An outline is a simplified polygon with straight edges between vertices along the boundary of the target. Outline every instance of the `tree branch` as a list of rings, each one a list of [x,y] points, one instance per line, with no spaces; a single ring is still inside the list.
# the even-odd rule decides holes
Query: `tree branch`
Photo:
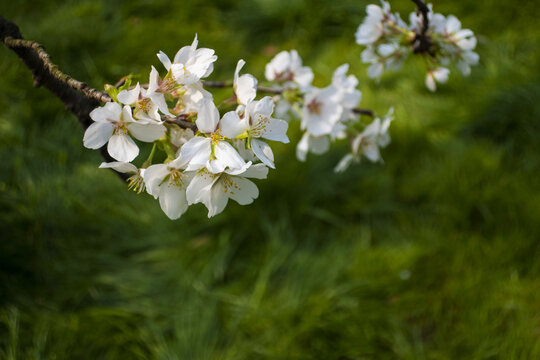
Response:
[[[359,108],[355,108],[352,110],[355,114],[366,115],[372,117],[374,117],[374,112],[372,110]]]
[[[84,129],[88,128],[93,122],[89,115],[92,110],[99,106],[101,102],[108,102],[112,100],[106,93],[90,88],[87,84],[74,79],[60,71],[58,67],[51,62],[50,58],[41,45],[32,41],[24,40],[17,25],[0,16],[0,41],[4,43],[7,47],[17,54],[26,66],[32,73],[35,87],[44,86],[63,102],[66,108],[75,115]],[[100,149],[101,156],[108,162],[115,161],[107,152],[106,147]],[[120,178],[126,180],[129,176],[126,174],[116,172]]]
[[[416,32],[415,40],[413,41],[414,45],[414,53],[427,53],[432,56],[434,56],[431,39],[427,32],[429,28],[429,16],[428,18],[429,8],[423,0],[412,0],[417,6],[417,13],[420,13],[422,16],[422,27],[420,32]]]

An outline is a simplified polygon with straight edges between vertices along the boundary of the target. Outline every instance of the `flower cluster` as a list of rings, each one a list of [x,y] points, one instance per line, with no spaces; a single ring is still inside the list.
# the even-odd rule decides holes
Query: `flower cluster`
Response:
[[[243,205],[251,203],[258,195],[258,188],[249,178],[266,179],[269,167],[274,168],[274,157],[268,141],[289,142],[287,135],[288,122],[273,117],[274,105],[272,98],[267,96],[257,100],[257,80],[249,74],[239,75],[245,61],[239,60],[234,77],[234,92],[239,106],[221,115],[214,102],[213,95],[204,88],[203,79],[210,75],[217,57],[212,49],[197,48],[198,42],[196,37],[192,44],[181,48],[172,60],[162,52],[157,55],[167,72],[162,78],[155,68],[151,68],[148,85],[131,85],[129,80],[120,88],[109,87],[109,93],[114,101],[92,111],[90,116],[94,123],[86,129],[83,141],[85,148],[98,149],[106,144],[109,155],[118,161],[100,164],[102,168],[111,168],[119,172],[130,174],[129,187],[140,193],[144,190],[159,200],[160,206],[169,218],[178,219],[191,204],[201,203],[206,205],[209,218],[223,211],[230,198]],[[139,168],[131,163],[139,154],[139,147],[136,141],[154,143],[150,155]],[[156,149],[164,151],[165,160],[155,163]]]
[[[222,212],[230,199],[242,205],[251,204],[258,195],[258,187],[249,179],[265,179],[270,168],[275,169],[274,155],[271,146],[272,142],[288,143],[288,121],[277,118],[292,113],[301,120],[300,126],[304,133],[297,147],[297,157],[304,162],[308,152],[320,154],[328,150],[331,141],[348,138],[353,145],[347,165],[353,160],[358,161],[362,153],[372,161],[380,161],[379,148],[387,145],[389,119],[382,122],[377,118],[361,132],[360,116],[355,110],[361,99],[357,77],[347,74],[349,66],[345,64],[336,69],[330,85],[324,88],[313,87],[313,71],[303,64],[296,50],[280,52],[266,65],[265,76],[272,86],[259,88],[257,79],[253,75],[240,73],[245,63],[242,59],[238,61],[232,86],[234,96],[221,104],[220,108],[235,103],[229,111],[220,111],[215,104],[212,93],[205,89],[210,83],[204,81],[212,72],[217,57],[212,49],[198,48],[197,36],[192,44],[181,48],[172,60],[161,51],[157,55],[167,72],[162,78],[152,65],[148,84],[131,86],[130,78],[119,88],[108,86],[108,91],[113,101],[93,110],[89,115],[94,122],[86,131],[83,141],[85,146],[96,150],[106,145],[109,155],[117,161],[101,164],[100,168],[111,168],[119,172],[129,174],[129,188],[140,193],[144,190],[158,200],[162,209],[169,218],[177,219],[193,204],[201,203],[207,208],[209,218]],[[138,142],[154,143],[147,159],[138,167],[131,163],[140,155]],[[259,89],[275,94],[257,99]],[[335,171],[346,169],[341,162]],[[161,159],[156,161],[157,152],[162,152]],[[279,114],[274,117],[275,108]]]
[[[275,169],[274,153],[271,146],[273,142],[289,143],[287,132],[290,120],[297,117],[302,135],[296,147],[297,159],[305,161],[309,153],[320,154],[327,152],[334,141],[348,139],[350,150],[335,167],[336,172],[343,172],[354,162],[359,163],[363,157],[372,162],[382,162],[381,149],[390,144],[389,127],[393,119],[393,108],[383,118],[374,116],[373,111],[357,108],[363,95],[357,88],[359,80],[349,73],[349,64],[343,64],[334,71],[331,83],[323,88],[313,86],[314,74],[310,67],[304,65],[296,50],[279,52],[267,65],[264,71],[268,86],[260,86],[252,74],[240,74],[246,61],[238,60],[232,83],[233,96],[216,106],[213,95],[208,89],[213,86],[226,87],[228,82],[210,82],[205,79],[212,73],[217,57],[213,49],[199,48],[196,35],[193,43],[180,49],[172,60],[161,51],[156,55],[167,72],[162,76],[152,65],[147,84],[132,85],[130,77],[119,87],[105,86],[112,100],[89,113],[93,122],[86,130],[83,140],[84,146],[91,149],[106,147],[108,153],[115,161],[101,164],[100,168],[110,168],[128,175],[128,188],[140,193],[145,191],[159,201],[161,208],[170,219],[177,219],[193,204],[203,203],[211,217],[223,211],[231,199],[242,205],[251,204],[258,196],[258,188],[251,179],[265,179],[270,168]],[[437,82],[444,83],[448,80],[449,69],[445,67],[454,61],[464,75],[470,74],[470,66],[478,63],[478,55],[473,52],[477,42],[471,30],[462,29],[458,18],[433,13],[429,5],[422,14],[411,13],[409,26],[395,13],[391,13],[389,4],[382,0],[382,6],[368,5],[367,17],[355,34],[357,43],[366,46],[361,59],[369,64],[368,73],[370,77],[379,77],[386,68],[399,68],[410,52],[426,54],[429,66],[425,84],[434,92]],[[153,144],[150,154],[138,167],[134,163],[140,152],[140,142]],[[272,95],[257,98],[262,91]],[[363,115],[375,118],[367,123]]]
[[[468,29],[462,29],[460,21],[453,15],[446,16],[433,12],[431,4],[427,6],[427,24],[423,15],[414,12],[409,15],[409,24],[402,20],[398,13],[392,13],[388,2],[381,0],[382,6],[368,5],[366,9],[367,16],[356,32],[356,42],[366,47],[361,56],[363,62],[370,64],[367,71],[370,78],[379,78],[385,69],[399,69],[410,53],[418,53],[426,56],[428,67],[425,83],[429,90],[436,91],[436,83],[444,83],[448,80],[449,72],[448,66],[454,62],[464,76],[469,76],[471,66],[478,64],[479,56],[474,51],[477,41],[472,31]]]
[[[274,98],[281,112],[292,110],[293,114],[300,119],[303,135],[296,148],[297,158],[301,161],[305,161],[308,153],[323,154],[329,150],[331,142],[348,138],[351,144],[362,143],[362,147],[356,145],[352,145],[351,161],[347,161],[347,165],[343,165],[343,161],[336,167],[336,171],[344,171],[353,159],[358,161],[363,152],[373,162],[381,161],[379,148],[387,145],[390,139],[387,133],[390,122],[391,113],[387,116],[388,120],[383,121],[384,125],[380,126],[381,121],[378,117],[370,124],[364,127],[360,119],[360,114],[356,111],[361,99],[361,92],[357,89],[358,79],[353,75],[347,75],[349,68],[348,64],[341,65],[334,71],[331,84],[323,88],[319,88],[312,85],[313,73],[310,68],[302,65],[302,61],[297,52],[293,50],[289,52],[284,51],[278,54],[267,64],[265,73],[267,81],[273,81],[284,88],[283,93]],[[386,141],[376,140],[384,137]]]

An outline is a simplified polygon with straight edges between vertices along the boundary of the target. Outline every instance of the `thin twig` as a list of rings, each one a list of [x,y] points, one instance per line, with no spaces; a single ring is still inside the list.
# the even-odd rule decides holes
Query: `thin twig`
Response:
[[[184,129],[190,129],[195,133],[197,130],[197,125],[188,119],[192,116],[189,114],[181,114],[173,118],[168,116],[162,116],[162,120],[169,123],[175,124],[179,126]]]
[[[372,117],[374,117],[374,112],[372,110],[360,108],[355,108],[352,110],[355,114],[366,115]]]

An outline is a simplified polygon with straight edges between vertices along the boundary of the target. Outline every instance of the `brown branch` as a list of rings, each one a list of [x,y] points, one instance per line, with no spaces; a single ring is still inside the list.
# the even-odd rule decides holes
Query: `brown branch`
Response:
[[[188,119],[193,115],[189,114],[181,114],[173,118],[168,116],[162,116],[162,120],[168,123],[175,124],[179,126],[184,129],[191,129],[194,133],[197,132],[197,125]]]
[[[366,109],[360,108],[355,108],[352,110],[355,114],[366,115],[372,117],[374,117],[374,113],[373,110]]]
[[[58,67],[51,62],[50,58],[41,45],[32,41],[24,40],[17,25],[0,16],[0,41],[17,54],[26,66],[32,73],[35,87],[44,86],[57,97],[61,100],[65,107],[75,115],[84,129],[88,128],[93,122],[89,115],[92,110],[99,106],[101,102],[107,102],[111,101],[110,97],[105,93],[91,88],[85,83],[76,80],[60,71]],[[115,161],[108,153],[105,146],[100,149],[101,156],[108,162]],[[116,172],[120,178],[126,180],[129,176],[126,174]]]
[[[429,8],[423,0],[412,0],[417,6],[417,13],[421,14],[422,18],[422,27],[419,32],[416,32],[415,37],[413,41],[414,47],[414,53],[426,53],[432,56],[435,56],[432,48],[433,44],[430,37],[427,33],[429,28],[429,16],[428,18]]]

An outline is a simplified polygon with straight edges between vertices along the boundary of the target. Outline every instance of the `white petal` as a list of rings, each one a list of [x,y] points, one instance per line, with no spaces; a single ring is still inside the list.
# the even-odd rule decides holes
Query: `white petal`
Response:
[[[280,75],[282,73],[287,70],[290,65],[290,54],[286,51],[282,51],[275,56],[265,67],[265,76],[268,81],[272,81],[276,79],[276,75]]]
[[[158,58],[163,65],[167,70],[169,70],[171,66],[171,62],[169,58],[164,52],[160,51],[157,55]]]
[[[139,153],[139,148],[131,138],[127,135],[123,134],[114,135],[110,138],[107,149],[109,154],[115,159],[119,161],[126,162],[130,162],[136,158]]]
[[[242,177],[230,177],[231,185],[227,189],[229,197],[234,200],[241,205],[246,205],[251,203],[258,197],[259,193],[257,186],[251,181]]]
[[[306,88],[310,86],[314,77],[313,72],[311,68],[306,66],[307,67],[302,67],[298,69],[294,72],[294,80],[300,87],[302,89]]]
[[[224,170],[224,173],[231,175],[238,175],[242,174],[243,177],[243,175],[252,165],[252,161],[248,161],[245,165],[239,168],[234,169],[230,169],[230,168]],[[256,160],[256,157],[254,157],[254,160]]]
[[[233,139],[237,136],[243,133],[247,128],[247,122],[243,119],[241,119],[235,111],[230,111],[225,114],[221,120],[219,127],[220,127],[222,135],[229,139]]]
[[[188,209],[188,204],[186,198],[186,193],[185,189],[183,189],[173,184],[165,183],[160,186],[161,188],[159,197],[159,201],[161,208],[168,217],[173,220],[178,218]]]
[[[167,164],[168,167],[171,168],[181,169],[185,169],[189,162],[189,161],[180,154],[177,158]]]
[[[277,141],[281,142],[285,144],[289,143],[289,139],[287,135],[288,124],[285,120],[270,118],[265,122],[265,127],[260,131],[261,137],[270,140]]]
[[[234,83],[236,84],[238,79],[240,70],[242,69],[246,62],[242,59],[240,59],[237,63],[237,65],[235,70],[234,79]]]
[[[160,186],[163,181],[167,175],[171,172],[168,169],[166,164],[157,164],[149,166],[144,172],[143,177],[145,183],[147,192],[155,198],[157,199],[160,194]]]
[[[264,97],[258,101],[254,102],[248,106],[248,111],[252,114],[256,114],[258,113],[266,116],[270,116],[273,112],[274,108],[274,103],[271,97],[267,96]]]
[[[461,24],[459,20],[453,15],[449,15],[446,19],[446,21],[445,30],[449,33],[451,33],[459,31],[461,28]]]
[[[151,71],[149,77],[149,86],[147,92],[149,93],[153,93],[158,89],[159,83],[158,85],[159,79],[159,74],[157,70],[152,66],[151,67]]]
[[[306,161],[306,157],[309,150],[309,136],[310,136],[308,132],[305,132],[301,139],[297,145],[296,152],[297,159],[303,162]]]
[[[128,129],[130,134],[135,138],[141,141],[146,142],[152,142],[161,138],[165,135],[166,131],[166,127],[162,124],[148,123],[131,122],[126,125]]]
[[[361,58],[362,62],[367,63],[372,63],[376,61],[377,61],[378,57],[375,53],[372,46],[368,47],[361,53]]]
[[[371,5],[367,5],[366,10],[367,15],[375,20],[382,20],[383,16],[383,12],[382,8],[376,5],[370,4]]]
[[[395,45],[393,44],[382,44],[378,46],[377,51],[381,56],[386,57],[391,55],[397,50]]]
[[[367,73],[370,78],[375,78],[379,77],[382,73],[384,69],[383,64],[378,62],[376,63],[374,63],[368,67]]]
[[[380,118],[375,118],[363,131],[361,135],[364,137],[373,137],[379,134],[381,126],[381,122]]]
[[[210,199],[210,191],[213,184],[219,179],[219,175],[214,175],[204,170],[198,172],[193,178],[187,188],[186,192],[187,200],[189,204],[202,203],[208,208]]]
[[[192,52],[192,46],[185,46],[178,50],[178,51],[175,55],[174,60],[173,58],[173,63],[178,64],[186,64],[189,59]],[[195,43],[195,47],[197,46]]]
[[[213,101],[205,100],[199,110],[198,115],[196,122],[199,131],[206,133],[213,133],[217,126],[220,119],[218,110]]]
[[[91,119],[97,122],[115,122],[119,120],[122,110],[121,105],[115,102],[108,102],[103,107],[99,107],[91,111],[89,115]]]
[[[256,139],[252,139],[251,146],[252,144],[252,149],[256,156],[266,165],[270,167],[275,169],[273,152],[271,148],[268,144],[263,141]]]
[[[208,170],[214,173],[219,173],[223,171],[228,168],[233,170],[243,168],[246,164],[246,163],[233,146],[228,143],[224,141],[219,141],[214,147],[214,154],[216,158],[215,160],[211,160],[207,165]]]
[[[180,151],[182,157],[189,161],[189,164],[186,170],[196,170],[201,168],[205,166],[209,159],[211,154],[211,139],[203,137],[197,136],[187,142],[183,145]]]
[[[310,140],[309,147],[311,151],[315,154],[320,155],[328,151],[329,150],[330,142],[329,137],[325,135],[321,136],[310,136]]]
[[[249,178],[266,179],[269,169],[263,164],[254,164],[249,167],[245,172],[241,173],[241,176],[244,177]]]
[[[433,75],[436,81],[440,83],[446,83],[448,79],[449,73],[450,72],[449,70],[445,68],[439,67],[433,73]]]
[[[433,72],[428,72],[426,76],[425,83],[426,87],[431,91],[433,92],[436,91],[436,85],[434,77],[432,73]]]
[[[118,93],[117,98],[120,102],[126,105],[130,105],[133,104],[138,101],[140,92],[140,86],[138,82],[136,86],[134,89],[130,90],[123,90]]]
[[[159,92],[156,92],[152,94],[149,94],[149,96],[153,102],[157,105],[160,111],[164,114],[169,116],[174,117],[174,115],[170,113],[164,94]]]
[[[122,109],[122,118],[125,123],[135,122],[133,121],[135,121],[132,115],[132,109],[130,106],[126,105],[124,105],[124,106]]]
[[[99,168],[111,168],[119,172],[124,173],[137,173],[138,171],[137,167],[130,163],[124,162],[110,162],[108,163],[104,162],[100,164]]]
[[[476,53],[471,51],[467,51],[462,54],[462,59],[467,63],[470,65],[477,65],[479,60],[479,55]]]
[[[211,188],[209,196],[209,200],[205,204],[208,210],[208,218],[212,217],[222,212],[225,208],[228,202],[229,197],[222,182],[220,178]]]
[[[239,103],[244,105],[248,104],[255,99],[257,90],[257,81],[252,75],[248,74],[243,74],[245,75],[240,76],[235,84],[235,92]]]
[[[334,170],[336,173],[343,172],[348,168],[353,160],[353,155],[351,154],[347,154],[341,159],[334,169]]]
[[[372,142],[368,142],[362,149],[364,154],[369,160],[373,162],[382,161],[382,160],[378,146],[374,143]]]
[[[462,39],[457,42],[457,45],[462,49],[468,51],[473,50],[476,46],[477,42],[476,37],[472,37],[470,38]]]
[[[114,129],[114,125],[109,122],[95,122],[88,127],[85,132],[83,139],[83,143],[86,148],[95,149],[99,149],[108,142],[112,135]]]
[[[464,76],[469,76],[471,72],[471,68],[470,68],[469,64],[464,61],[458,61],[457,66],[458,68]]]

